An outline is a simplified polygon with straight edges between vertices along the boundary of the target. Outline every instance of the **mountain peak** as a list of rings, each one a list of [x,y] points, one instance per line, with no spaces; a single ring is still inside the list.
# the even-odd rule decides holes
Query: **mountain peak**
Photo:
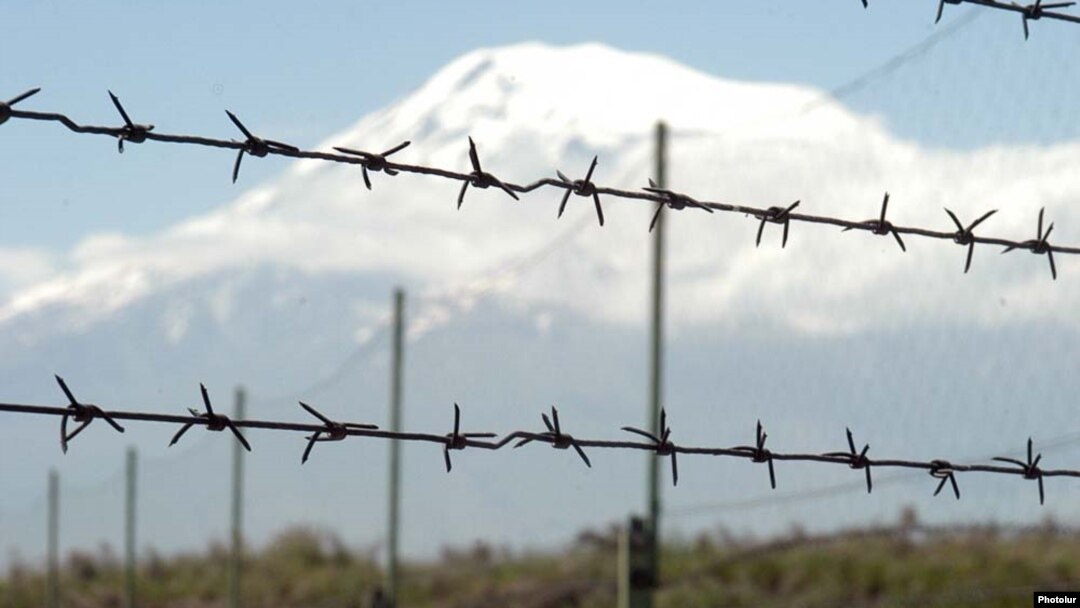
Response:
[[[648,133],[656,121],[665,120],[678,130],[761,137],[781,125],[791,127],[781,118],[793,116],[811,104],[818,103],[818,118],[830,120],[830,133],[867,123],[825,98],[823,92],[799,85],[732,81],[707,74],[657,55],[625,51],[594,42],[561,47],[533,42],[503,47],[476,49],[452,61],[407,98],[376,116],[377,124],[363,122],[357,125],[357,139],[362,139],[363,131],[378,126],[380,130],[400,130],[402,137],[422,141],[425,135],[471,134],[485,141],[498,140],[519,125],[557,137],[561,132],[587,137],[593,145],[606,146]]]

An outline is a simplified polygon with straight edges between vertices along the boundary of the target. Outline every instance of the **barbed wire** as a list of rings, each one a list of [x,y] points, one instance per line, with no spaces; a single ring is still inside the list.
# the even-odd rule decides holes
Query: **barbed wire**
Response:
[[[972,4],[999,10],[1017,13],[1021,16],[1025,41],[1030,37],[1029,21],[1036,21],[1044,18],[1076,23],[1080,23],[1080,15],[1075,15],[1051,11],[1046,9],[1066,8],[1073,6],[1077,3],[1073,1],[1044,3],[1043,0],[1037,0],[1033,3],[1028,4],[1006,3],[993,0],[939,0],[934,24],[939,23],[943,16],[945,4],[953,5]],[[864,9],[869,7],[869,0],[861,0]]]
[[[214,411],[208,390],[200,384],[204,411],[189,409],[189,416],[135,411],[107,411],[97,405],[78,401],[63,379],[56,375],[56,380],[68,401],[67,407],[26,404],[0,404],[0,411],[19,414],[61,416],[60,443],[65,454],[71,441],[97,419],[103,420],[120,434],[126,430],[118,421],[134,421],[180,425],[169,445],[175,445],[190,428],[201,426],[211,431],[229,430],[248,452],[253,448],[240,429],[259,429],[308,433],[300,464],[306,463],[317,443],[345,440],[354,436],[441,445],[446,471],[452,471],[451,452],[469,448],[496,451],[510,444],[516,449],[533,442],[545,443],[559,450],[573,449],[586,467],[593,467],[586,449],[613,449],[651,452],[670,459],[673,485],[678,483],[678,455],[711,456],[743,459],[767,465],[771,488],[778,487],[774,462],[804,462],[844,466],[864,472],[868,494],[873,490],[872,470],[876,468],[923,470],[937,481],[935,497],[948,485],[958,501],[961,495],[956,473],[986,473],[1017,476],[1037,482],[1040,504],[1045,504],[1044,477],[1080,477],[1080,469],[1041,469],[1042,454],[1035,454],[1033,440],[1028,438],[1025,461],[1002,456],[991,459],[1005,464],[958,464],[945,459],[919,460],[869,457],[869,443],[858,449],[851,429],[846,430],[847,450],[818,453],[787,453],[774,451],[766,447],[768,436],[759,420],[753,446],[709,447],[679,445],[674,442],[665,410],[661,410],[658,428],[652,431],[627,426],[621,428],[646,440],[636,441],[579,438],[564,431],[556,407],[540,415],[546,431],[517,430],[501,435],[490,432],[463,432],[461,426],[461,408],[454,403],[452,431],[444,434],[386,431],[372,424],[335,421],[310,405],[300,401],[300,407],[316,419],[318,424],[275,420],[235,419]],[[72,431],[68,431],[69,420],[80,424]]]
[[[599,159],[595,156],[583,179],[572,179],[556,170],[557,178],[543,178],[527,184],[507,182],[484,170],[476,143],[468,137],[468,149],[471,171],[466,173],[431,166],[394,162],[388,158],[409,146],[411,142],[406,141],[378,153],[342,147],[334,148],[336,153],[300,149],[287,143],[255,136],[232,111],[226,110],[227,116],[244,137],[242,141],[210,138],[196,135],[168,134],[154,131],[154,125],[134,123],[116,95],[109,91],[110,98],[124,123],[119,127],[83,125],[60,113],[20,110],[13,107],[41,91],[36,87],[0,104],[0,125],[11,118],[60,123],[72,132],[116,137],[119,152],[123,152],[125,142],[137,144],[150,141],[193,145],[237,151],[231,176],[236,182],[244,155],[260,158],[272,155],[361,166],[365,187],[372,189],[370,173],[382,173],[392,177],[406,172],[462,182],[456,201],[458,209],[462,208],[469,187],[476,189],[497,188],[513,199],[544,187],[564,190],[557,214],[562,215],[571,194],[592,201],[600,226],[605,225],[601,196],[657,204],[649,229],[653,229],[663,210],[679,211],[691,208],[710,213],[721,212],[742,214],[758,221],[756,244],[760,246],[766,224],[782,225],[781,247],[786,247],[791,222],[836,226],[846,231],[856,230],[893,237],[903,252],[907,250],[902,235],[951,241],[967,249],[964,272],[970,271],[975,245],[1000,246],[1003,253],[1022,249],[1048,258],[1052,279],[1057,279],[1057,269],[1053,254],[1080,254],[1080,246],[1051,245],[1049,237],[1054,228],[1053,222],[1044,230],[1044,208],[1039,211],[1035,239],[1017,240],[976,235],[973,230],[998,210],[991,210],[965,226],[949,208],[944,210],[955,229],[943,230],[896,224],[886,218],[890,194],[885,194],[878,217],[860,221],[794,212],[801,200],[786,206],[755,207],[748,205],[700,200],[688,194],[661,187],[649,180],[648,186],[636,191],[597,185],[592,178]]]
[[[746,498],[738,498],[722,502],[712,502],[692,504],[677,504],[665,508],[665,517],[686,517],[726,511],[746,510],[824,498],[834,498],[842,494],[851,494],[862,490],[865,485],[862,480],[837,483],[808,489],[787,492],[771,496],[763,495]],[[1080,433],[1073,432],[1041,440],[1039,452],[1044,454],[1074,446],[1080,439]],[[907,470],[877,477],[874,482],[879,486],[884,485],[907,484],[918,480],[919,472]],[[987,460],[992,458],[993,454],[965,457],[960,460],[967,462]],[[1014,451],[1008,455],[1022,454],[1022,449]]]

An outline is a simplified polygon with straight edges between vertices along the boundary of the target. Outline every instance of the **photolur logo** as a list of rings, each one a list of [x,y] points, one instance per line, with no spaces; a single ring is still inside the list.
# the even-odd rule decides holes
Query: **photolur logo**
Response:
[[[1077,605],[1078,599],[1080,599],[1080,593],[1076,592],[1034,592],[1033,597],[1034,606],[1063,605]]]

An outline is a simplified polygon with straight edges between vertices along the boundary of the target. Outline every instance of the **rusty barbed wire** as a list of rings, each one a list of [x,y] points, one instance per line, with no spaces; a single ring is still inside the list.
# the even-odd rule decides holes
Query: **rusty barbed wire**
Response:
[[[530,443],[545,443],[556,449],[573,448],[586,467],[594,467],[585,449],[608,449],[653,452],[658,457],[671,457],[673,485],[678,483],[677,456],[682,455],[736,458],[768,465],[770,484],[773,489],[777,488],[776,462],[801,462],[836,465],[864,471],[868,494],[873,490],[871,468],[924,470],[935,482],[934,497],[949,483],[957,500],[961,497],[957,476],[961,473],[985,473],[1016,476],[1037,482],[1040,505],[1045,503],[1045,477],[1080,477],[1080,469],[1041,469],[1042,454],[1036,454],[1033,438],[1027,441],[1026,460],[1003,457],[991,459],[1009,466],[993,464],[957,464],[945,459],[919,460],[869,457],[869,444],[858,451],[850,428],[846,430],[847,450],[816,453],[786,453],[765,448],[768,435],[758,421],[754,446],[717,447],[677,445],[672,439],[666,410],[661,410],[657,432],[631,427],[621,427],[625,431],[642,437],[648,441],[607,440],[582,438],[565,432],[553,405],[550,419],[545,412],[540,415],[547,430],[542,432],[516,430],[500,435],[490,432],[462,432],[461,427],[461,407],[454,403],[453,432],[443,434],[385,431],[373,424],[336,422],[304,402],[298,402],[301,408],[318,419],[319,424],[275,420],[235,419],[214,412],[207,389],[200,384],[204,413],[191,408],[187,416],[137,411],[107,411],[99,406],[77,401],[63,379],[57,375],[56,380],[70,404],[66,406],[0,403],[0,412],[61,417],[61,446],[66,454],[71,440],[97,418],[102,418],[120,432],[125,432],[117,421],[133,421],[180,425],[179,429],[170,442],[170,447],[191,428],[201,426],[211,431],[229,430],[248,452],[253,448],[239,429],[258,429],[308,433],[301,458],[301,466],[307,462],[315,443],[357,437],[435,444],[441,446],[447,473],[453,470],[449,452],[470,449],[497,451],[508,445],[519,448]],[[68,435],[65,427],[70,416],[83,424]]]
[[[1080,15],[1075,15],[1047,10],[1052,9],[1067,8],[1078,4],[1073,1],[1044,3],[1044,0],[1037,0],[1033,3],[1025,4],[999,2],[995,0],[938,0],[938,6],[934,24],[939,23],[943,16],[945,4],[953,5],[972,4],[999,10],[1017,13],[1021,16],[1025,41],[1030,38],[1029,21],[1036,21],[1044,18],[1076,23],[1080,23]],[[861,0],[864,9],[869,7],[869,0]]]
[[[758,221],[756,242],[759,246],[765,223],[781,224],[784,228],[780,247],[786,247],[791,222],[830,225],[846,231],[863,231],[878,235],[891,235],[904,252],[907,246],[901,235],[951,241],[967,249],[964,272],[970,271],[975,245],[1003,247],[1003,253],[1021,249],[1049,258],[1052,278],[1058,278],[1053,254],[1080,254],[1080,246],[1051,245],[1048,238],[1054,224],[1043,233],[1042,228],[1044,210],[1040,210],[1037,239],[1019,240],[974,235],[974,228],[998,212],[992,209],[965,228],[951,210],[943,209],[957,230],[898,225],[884,217],[890,197],[886,192],[879,217],[858,222],[837,217],[793,212],[805,201],[797,201],[787,206],[756,207],[742,204],[705,201],[685,193],[659,187],[651,180],[640,190],[628,190],[602,186],[591,180],[599,162],[595,156],[584,179],[573,180],[557,170],[557,178],[543,178],[527,184],[516,184],[502,180],[482,167],[476,144],[470,136],[467,141],[471,171],[467,173],[430,166],[391,161],[388,157],[406,148],[411,142],[405,141],[379,153],[346,148],[335,148],[336,153],[300,149],[290,144],[256,136],[230,111],[226,110],[227,117],[245,137],[242,141],[158,132],[153,125],[133,123],[117,97],[110,92],[110,98],[124,121],[121,127],[81,125],[64,114],[16,109],[15,105],[39,93],[37,87],[0,104],[0,124],[12,119],[59,123],[76,133],[115,137],[122,152],[124,142],[135,144],[150,142],[185,144],[237,151],[231,177],[236,181],[244,154],[258,158],[271,155],[356,165],[362,169],[365,187],[372,188],[368,172],[380,172],[392,177],[405,172],[462,182],[456,201],[460,210],[469,186],[477,189],[498,188],[514,199],[544,187],[564,190],[557,214],[561,218],[570,194],[592,199],[600,225],[605,223],[600,196],[657,204],[649,228],[653,230],[661,212],[694,209],[711,213],[720,212],[742,214]],[[1054,13],[1044,13],[1040,16],[1048,17]]]

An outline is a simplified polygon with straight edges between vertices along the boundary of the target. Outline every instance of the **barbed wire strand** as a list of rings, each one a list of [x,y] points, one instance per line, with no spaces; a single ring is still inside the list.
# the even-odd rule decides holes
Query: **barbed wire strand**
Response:
[[[846,231],[855,230],[894,237],[902,251],[907,251],[902,235],[952,241],[967,249],[964,270],[969,272],[975,245],[1003,247],[1002,253],[1023,250],[1047,256],[1052,278],[1058,278],[1054,254],[1080,254],[1080,246],[1051,245],[1049,237],[1054,228],[1053,222],[1044,230],[1044,209],[1039,212],[1035,239],[1019,240],[976,235],[973,230],[997,211],[992,210],[965,226],[951,210],[944,211],[952,225],[949,230],[897,225],[886,218],[889,196],[886,192],[878,217],[860,221],[828,216],[793,212],[801,200],[787,206],[757,207],[741,204],[700,200],[688,194],[656,186],[652,183],[636,191],[598,185],[591,180],[598,159],[594,158],[585,179],[571,179],[557,171],[559,178],[544,178],[525,184],[508,183],[483,169],[477,144],[469,137],[468,150],[472,172],[466,173],[430,166],[390,161],[387,157],[404,149],[411,142],[404,142],[379,153],[339,147],[337,153],[303,150],[289,144],[255,136],[233,112],[226,111],[229,119],[244,136],[243,140],[226,140],[201,136],[155,132],[154,125],[134,123],[116,96],[108,93],[124,123],[120,127],[82,125],[62,113],[21,110],[13,107],[38,93],[41,89],[32,89],[5,102],[0,102],[0,124],[11,118],[24,120],[60,123],[74,133],[101,135],[116,138],[121,152],[125,143],[161,142],[235,150],[237,155],[232,168],[233,180],[237,180],[243,156],[264,157],[272,155],[361,166],[368,189],[372,187],[369,173],[378,172],[390,176],[406,173],[430,176],[461,182],[456,204],[460,210],[470,185],[476,189],[498,188],[514,199],[544,187],[562,189],[564,193],[559,216],[570,194],[588,199],[593,203],[600,226],[604,223],[601,196],[657,204],[650,230],[663,210],[679,211],[691,208],[710,213],[720,212],[742,214],[758,221],[756,244],[760,245],[766,224],[777,224],[783,227],[781,246],[785,246],[791,222],[836,226]]]
[[[1005,11],[1017,13],[1021,16],[1025,41],[1030,37],[1029,22],[1044,19],[1048,19],[1076,23],[1080,23],[1080,15],[1075,15],[1053,11],[1047,9],[1067,8],[1077,4],[1073,1],[1057,2],[1046,2],[1039,0],[1028,4],[1006,3],[993,0],[938,0],[935,24],[941,21],[944,13],[945,5],[955,5],[970,4]],[[869,0],[861,0],[863,8],[869,8]]]
[[[444,434],[387,431],[366,423],[337,422],[306,403],[299,403],[318,423],[249,419],[235,420],[214,411],[208,390],[200,386],[204,410],[189,409],[189,416],[137,411],[107,411],[96,405],[78,401],[63,379],[57,376],[56,380],[70,403],[67,407],[26,404],[0,404],[0,411],[28,415],[61,416],[61,447],[66,452],[70,442],[96,419],[101,419],[120,433],[126,432],[120,421],[151,422],[181,426],[169,445],[173,445],[191,428],[200,426],[212,431],[229,430],[248,451],[253,448],[240,429],[258,429],[307,433],[301,464],[306,461],[317,443],[361,437],[441,445],[447,473],[452,470],[451,452],[470,448],[497,452],[509,444],[515,449],[532,442],[546,443],[557,449],[573,449],[586,466],[593,467],[586,449],[610,449],[643,451],[670,458],[673,484],[678,484],[677,455],[737,458],[767,464],[771,486],[777,488],[776,462],[802,462],[845,466],[864,472],[868,494],[873,490],[872,469],[905,469],[925,471],[938,482],[933,495],[939,494],[948,484],[957,500],[961,495],[956,475],[960,473],[985,473],[1017,476],[1037,482],[1040,504],[1045,502],[1044,477],[1080,477],[1080,469],[1041,469],[1042,454],[1035,454],[1033,440],[1028,438],[1025,461],[1004,456],[991,459],[1004,464],[959,464],[943,459],[921,460],[869,457],[869,444],[859,449],[851,431],[847,430],[846,450],[820,453],[787,453],[774,451],[766,447],[768,435],[759,421],[754,446],[706,447],[678,445],[672,440],[665,410],[661,411],[658,429],[654,432],[633,427],[622,427],[624,431],[637,435],[646,441],[591,439],[576,437],[565,432],[555,407],[551,407],[551,416],[540,414],[545,429],[538,432],[517,430],[501,435],[489,432],[462,432],[460,407],[455,403],[452,431]],[[68,420],[81,424],[68,432]]]
[[[771,495],[764,495],[721,502],[711,502],[691,504],[678,504],[670,506],[665,510],[665,517],[688,517],[704,515],[717,512],[747,510],[770,506],[775,506],[824,498],[834,498],[842,494],[850,494],[858,492],[865,488],[865,483],[861,480],[853,480],[820,487]],[[1040,442],[1040,453],[1049,453],[1072,447],[1080,441],[1080,433],[1073,432],[1054,437]],[[875,486],[906,484],[919,480],[919,472],[908,470],[874,478]],[[974,462],[992,459],[993,455],[984,455],[976,457],[963,458],[959,462]],[[1023,455],[1023,449],[1006,453],[1010,456]]]

